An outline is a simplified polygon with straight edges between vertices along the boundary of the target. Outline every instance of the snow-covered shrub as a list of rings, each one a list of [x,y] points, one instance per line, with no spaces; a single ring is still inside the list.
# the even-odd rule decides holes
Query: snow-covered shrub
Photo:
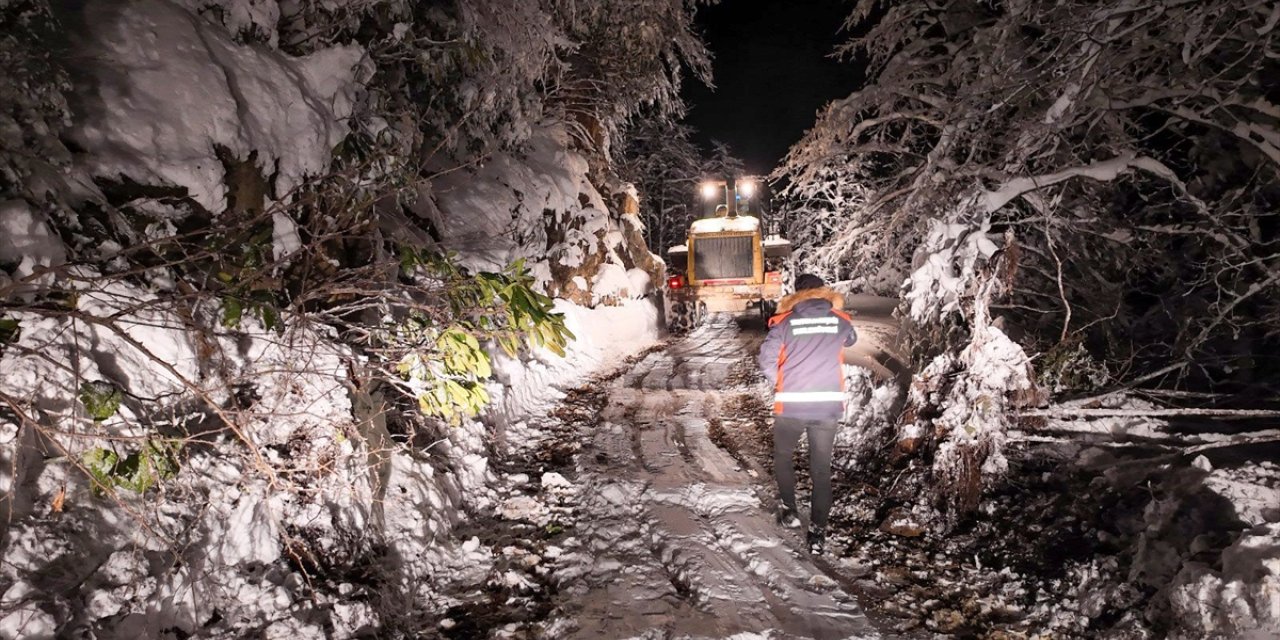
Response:
[[[626,186],[594,178],[590,156],[574,148],[570,134],[560,125],[540,126],[525,153],[495,153],[483,167],[456,171],[439,178],[417,196],[414,214],[433,221],[440,243],[458,252],[460,263],[474,271],[499,270],[512,261],[524,259],[545,293],[585,306],[643,298],[663,277],[663,263],[645,247],[640,231],[644,226],[637,213],[630,213],[615,203],[626,196]]]
[[[684,111],[678,92],[686,69],[704,81],[709,78],[710,58],[692,23],[699,0],[606,0],[602,1],[558,0],[513,3],[502,0],[452,0],[428,3],[388,0],[370,2],[187,0],[206,20],[219,24],[244,41],[264,44],[296,56],[307,56],[338,42],[355,42],[368,51],[375,71],[366,90],[369,109],[352,124],[362,138],[351,144],[389,150],[392,163],[422,164],[424,155],[440,154],[454,160],[476,160],[494,151],[511,150],[528,141],[543,120],[552,119],[568,125],[579,144],[607,157],[612,137],[643,108],[670,118]]]
[[[190,197],[210,212],[222,212],[230,186],[218,150],[237,159],[253,158],[274,197],[283,198],[306,179],[328,171],[332,150],[348,135],[363,51],[359,46],[331,46],[297,58],[238,45],[224,29],[193,19],[187,11],[169,2],[145,1],[125,4],[89,3],[82,19],[107,26],[82,42],[77,53],[93,63],[85,72],[96,78],[91,90],[78,93],[89,106],[71,129],[71,137],[86,153],[82,160],[93,174],[110,179],[121,175],[141,184],[174,185],[185,188]]]
[[[990,236],[990,221],[985,219],[974,229],[962,222],[945,223],[939,220],[931,220],[930,229],[917,256],[915,267],[902,286],[901,296],[907,308],[906,319],[917,325],[941,324],[950,315],[968,311],[964,305],[970,304],[980,280],[985,277],[980,271],[1000,248]]]
[[[786,226],[785,235],[796,248],[792,257],[798,271],[818,274],[828,281],[853,280],[850,284],[855,290],[891,295],[900,285],[904,274],[889,261],[877,260],[887,268],[879,271],[867,271],[854,267],[846,257],[847,249],[837,251],[836,244],[857,245],[855,251],[867,251],[869,260],[883,243],[876,238],[874,225],[868,224],[854,232],[840,233],[865,208],[867,191],[860,181],[849,175],[842,167],[817,167],[801,181],[790,182],[779,195],[780,215]]]
[[[945,507],[949,524],[955,524],[977,506],[984,491],[1003,478],[1006,466],[1003,451],[1006,431],[1012,426],[1011,412],[1043,399],[1028,355],[996,325],[991,309],[1012,287],[1017,268],[1017,253],[1012,232],[1002,239],[990,233],[989,222],[985,218],[975,225],[934,220],[902,290],[903,323],[919,368],[913,379],[897,436],[898,455],[929,454],[931,481],[938,491],[937,506]]]
[[[1059,343],[1043,354],[1036,363],[1037,383],[1051,393],[1090,391],[1098,389],[1110,382],[1112,376],[1104,363],[1100,362],[1089,353],[1081,340],[1076,339]]]

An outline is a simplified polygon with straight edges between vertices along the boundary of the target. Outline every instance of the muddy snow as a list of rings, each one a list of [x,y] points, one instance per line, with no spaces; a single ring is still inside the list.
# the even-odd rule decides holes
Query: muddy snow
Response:
[[[505,462],[506,497],[493,520],[476,526],[477,541],[500,557],[484,586],[458,584],[459,604],[446,624],[448,637],[665,638],[842,638],[887,637],[1059,638],[1263,638],[1275,627],[1276,465],[1240,463],[1227,447],[1206,457],[1177,456],[1139,446],[1027,439],[1010,446],[1008,480],[969,522],[945,535],[909,507],[914,487],[900,480],[903,471],[869,461],[903,395],[891,378],[878,383],[866,370],[850,369],[851,408],[837,440],[836,495],[827,556],[805,554],[799,534],[774,525],[769,400],[752,362],[764,329],[748,321],[720,319],[619,369],[613,376],[570,394],[528,446]],[[872,300],[852,301],[863,342],[851,355],[860,362],[892,364],[894,326]],[[807,479],[802,449],[797,455],[803,503]]]
[[[512,570],[493,575],[508,611],[497,614],[487,607],[500,603],[491,594],[478,597],[466,611],[470,615],[488,616],[500,635],[569,638],[874,638],[879,636],[838,574],[805,553],[799,533],[776,526],[772,516],[773,491],[758,465],[714,442],[716,431],[761,393],[749,369],[762,332],[758,326],[744,330],[734,320],[722,317],[663,349],[652,351],[610,379],[569,398],[557,412],[561,431],[544,439],[539,450],[515,458],[545,460],[548,464],[508,470],[509,491],[496,515],[499,521],[480,534],[494,545],[504,529],[536,533],[541,540],[510,552]],[[446,624],[452,637],[485,636],[483,629],[451,619]],[[549,449],[571,449],[556,467]],[[513,614],[512,599],[527,598],[523,613]]]

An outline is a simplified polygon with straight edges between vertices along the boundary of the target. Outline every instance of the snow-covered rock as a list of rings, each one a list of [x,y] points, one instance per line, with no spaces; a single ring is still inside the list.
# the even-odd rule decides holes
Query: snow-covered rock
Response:
[[[1280,637],[1280,522],[1257,526],[1243,533],[1237,541],[1222,552],[1220,570],[1201,562],[1193,562],[1184,566],[1174,578],[1169,588],[1170,604],[1177,626],[1170,637],[1186,639],[1212,637],[1257,639]]]

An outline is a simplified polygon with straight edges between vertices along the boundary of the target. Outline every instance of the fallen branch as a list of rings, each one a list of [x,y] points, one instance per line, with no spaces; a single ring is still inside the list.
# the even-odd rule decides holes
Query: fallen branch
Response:
[[[1155,390],[1139,389],[1138,385],[1174,372],[1181,371],[1190,365],[1190,361],[1183,361],[1166,366],[1156,371],[1126,382],[1121,386],[1090,396],[1074,399],[1070,401],[1073,405],[1081,405],[1100,401],[1104,399],[1128,393],[1151,393]]]
[[[1032,434],[1022,431],[1007,431],[1005,438],[1008,443],[1031,443],[1061,445],[1066,444],[1080,444],[1080,440],[1069,436],[1057,436],[1038,434]],[[1136,441],[1114,441],[1112,442],[1087,442],[1089,446],[1124,448],[1153,447],[1164,449],[1173,448],[1177,445],[1169,445],[1162,442]],[[1088,432],[1103,435],[1106,435],[1100,432]],[[1189,444],[1184,446],[1193,446]]]
[[[1015,430],[1007,433],[1006,437],[1009,442],[1030,442],[1048,444],[1057,444],[1080,443],[1082,435],[1111,436],[1129,438],[1108,443],[1091,442],[1087,444],[1098,446],[1131,447],[1153,447],[1176,450],[1179,455],[1188,455],[1214,449],[1271,442],[1280,442],[1280,429],[1268,430],[1235,434],[1202,434],[1186,437],[1179,437],[1162,432],[1144,434],[1132,433],[1111,433],[1104,431],[1065,431],[1059,436]]]
[[[1182,455],[1190,455],[1214,449],[1236,446],[1276,442],[1280,442],[1280,430],[1268,430],[1268,431],[1239,434],[1228,437],[1219,441],[1190,446],[1182,451]]]
[[[1226,419],[1269,418],[1280,418],[1280,410],[1219,409],[1176,408],[1162,409],[1123,409],[1058,407],[1058,408],[1030,410],[1018,413],[1018,417],[1079,418],[1088,419],[1114,417],[1151,417],[1158,418],[1195,416],[1200,417],[1213,417]]]

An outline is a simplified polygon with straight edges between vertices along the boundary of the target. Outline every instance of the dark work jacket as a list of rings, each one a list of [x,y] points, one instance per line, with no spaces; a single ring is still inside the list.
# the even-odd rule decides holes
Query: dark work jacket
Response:
[[[769,332],[761,346],[758,360],[761,371],[774,387],[774,413],[781,416],[805,419],[839,419],[844,413],[844,378],[842,364],[842,348],[855,344],[856,336],[850,317],[839,309],[843,299],[837,292],[826,288],[801,290],[783,299],[779,305],[779,313],[769,320]]]

